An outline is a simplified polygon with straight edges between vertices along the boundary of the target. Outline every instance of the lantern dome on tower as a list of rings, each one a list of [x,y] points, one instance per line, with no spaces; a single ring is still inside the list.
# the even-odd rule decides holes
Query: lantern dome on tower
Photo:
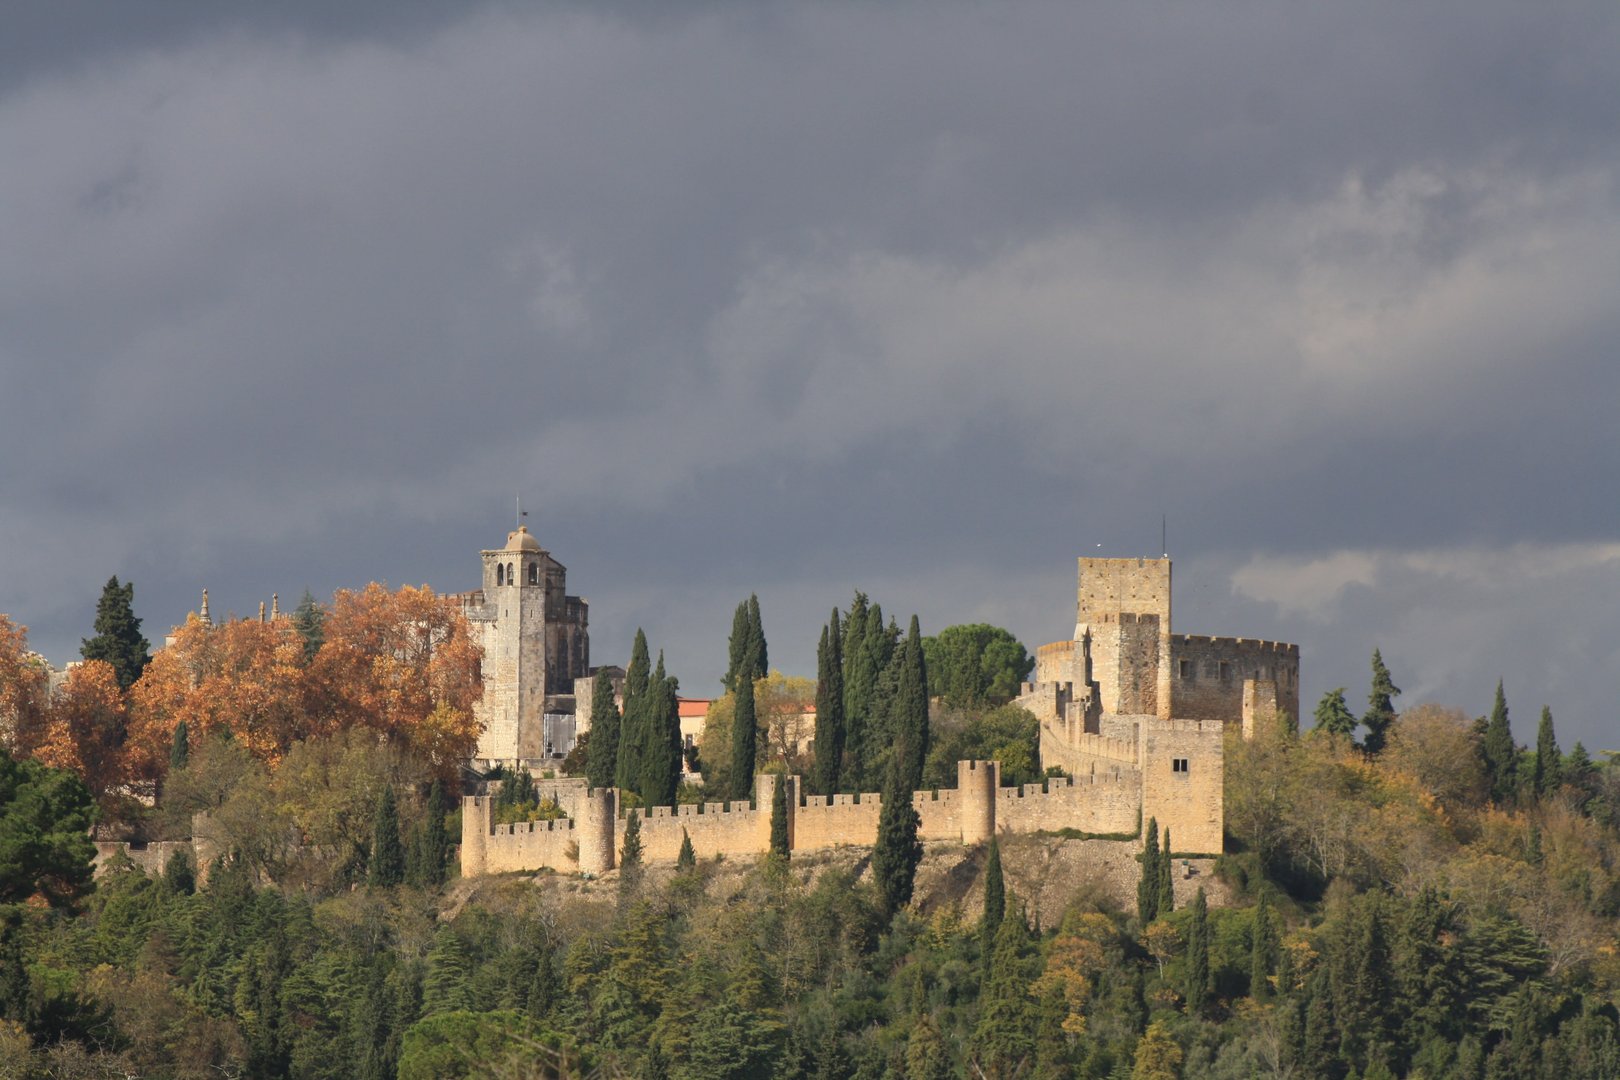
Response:
[[[529,533],[526,526],[520,525],[517,530],[509,533],[504,551],[523,551],[540,552],[542,549],[535,537]]]

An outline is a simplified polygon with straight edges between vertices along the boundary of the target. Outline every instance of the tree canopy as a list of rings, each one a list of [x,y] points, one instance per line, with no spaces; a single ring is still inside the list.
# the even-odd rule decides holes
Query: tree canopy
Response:
[[[986,624],[963,624],[947,627],[936,636],[924,638],[923,644],[932,692],[950,706],[963,709],[1006,703],[1018,695],[1021,683],[1031,674],[1035,662],[1020,642],[1004,629]]]

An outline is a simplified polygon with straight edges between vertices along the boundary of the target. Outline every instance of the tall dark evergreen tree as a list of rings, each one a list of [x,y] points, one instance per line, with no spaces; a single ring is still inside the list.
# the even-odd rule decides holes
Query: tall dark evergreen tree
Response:
[[[1010,1077],[1027,1075],[1034,1059],[1036,1018],[1029,987],[1037,972],[1033,945],[1024,912],[1009,908],[996,931],[988,973],[981,996],[980,1017],[972,1035],[970,1053],[979,1076]]]
[[[913,614],[902,649],[896,689],[891,705],[889,728],[902,764],[904,781],[913,790],[920,788],[929,747],[928,696],[927,676],[918,619]]]
[[[1375,648],[1371,659],[1372,678],[1367,711],[1362,718],[1362,724],[1368,729],[1363,741],[1364,750],[1370,755],[1376,755],[1382,751],[1386,742],[1388,729],[1396,717],[1392,699],[1402,692],[1394,684],[1379,650]]]
[[[468,991],[469,965],[465,946],[459,936],[446,924],[441,924],[427,955],[427,970],[423,981],[421,1014],[425,1017],[441,1013],[468,1009],[471,1005],[471,998]]]
[[[310,590],[306,587],[301,600],[292,616],[292,625],[303,640],[305,663],[312,661],[325,641],[324,627],[325,611],[317,602]]]
[[[626,828],[618,862],[620,873],[618,888],[621,904],[637,892],[644,872],[642,845],[640,835],[640,819],[643,811],[633,807],[626,815]]]
[[[776,778],[773,791],[770,833],[770,853],[785,859],[790,856],[790,844],[788,814],[788,795],[789,777],[780,773]]]
[[[695,850],[691,842],[690,837],[683,826],[682,833],[682,843],[678,853],[677,864],[677,869],[681,871],[688,871],[694,869],[696,864]]]
[[[722,685],[729,692],[736,692],[738,674],[748,666],[751,641],[751,631],[747,601],[738,602],[734,613],[733,626],[728,642],[728,667],[722,679]]]
[[[1280,948],[1280,935],[1276,915],[1271,905],[1269,890],[1262,889],[1254,912],[1251,936],[1250,963],[1250,996],[1258,1001],[1268,1000],[1272,995],[1271,977],[1277,970]]]
[[[1184,973],[1183,993],[1189,1015],[1197,1016],[1202,1014],[1208,998],[1210,979],[1210,932],[1207,903],[1204,891],[1201,886],[1195,895],[1188,929]]]
[[[857,590],[843,623],[844,632],[841,650],[844,667],[844,714],[846,726],[846,745],[852,748],[855,742],[854,728],[859,718],[863,717],[871,681],[870,676],[864,679],[857,669],[864,661],[863,641],[867,626],[868,597]]]
[[[912,801],[912,791],[905,786],[898,761],[892,761],[883,793],[876,842],[873,850],[871,865],[885,920],[890,918],[911,900],[917,866],[923,853],[919,837],[920,819]]]
[[[439,886],[445,881],[450,843],[446,827],[447,806],[442,783],[437,777],[432,783],[424,817],[416,833],[407,861],[406,881],[424,889]]]
[[[141,633],[141,620],[132,613],[133,583],[121,585],[115,575],[109,579],[98,602],[94,626],[96,635],[82,641],[81,654],[85,660],[100,660],[108,663],[114,668],[120,688],[128,690],[140,676],[149,660],[150,644]]]
[[[767,641],[763,629],[759,600],[756,594],[751,594],[748,603],[748,615],[750,627],[750,645],[748,655],[749,668],[755,680],[764,678],[769,674]]]
[[[757,726],[754,684],[751,679],[740,679],[734,694],[734,704],[731,746],[730,795],[732,800],[748,799],[752,793],[757,751]]]
[[[1562,756],[1557,742],[1552,715],[1549,708],[1544,705],[1538,727],[1533,779],[1538,795],[1546,795],[1557,790],[1562,782]]]
[[[637,753],[642,763],[641,777],[638,789],[646,806],[672,806],[675,802],[681,767],[681,749],[676,679],[666,675],[663,655],[660,651],[656,669],[649,682],[640,729],[645,741]]]
[[[842,648],[842,633],[839,612],[834,608],[829,626],[823,628],[818,650],[818,675],[816,691],[815,756],[812,776],[815,793],[829,796],[838,792],[845,743],[844,690]]]
[[[1142,851],[1139,857],[1141,868],[1137,893],[1137,905],[1140,924],[1145,927],[1157,918],[1160,887],[1159,861],[1161,857],[1159,847],[1159,836],[1156,818],[1149,818]]]
[[[182,718],[176,726],[171,743],[170,760],[170,772],[175,772],[185,768],[189,761],[189,731],[187,722]]]
[[[1005,883],[997,837],[992,836],[988,848],[985,875],[983,918],[981,924],[981,949],[985,971],[989,970],[995,936],[1006,913]]]
[[[621,735],[620,716],[611,679],[605,667],[595,675],[592,691],[587,767],[587,783],[594,788],[614,787]]]
[[[1357,723],[1356,719],[1347,706],[1344,686],[1326,692],[1314,712],[1316,730],[1348,739],[1352,737]]]
[[[373,831],[369,870],[369,882],[374,886],[387,888],[400,884],[404,879],[405,855],[400,835],[396,798],[392,785],[385,784],[380,791],[373,822]]]
[[[1156,905],[1158,917],[1162,917],[1171,913],[1174,909],[1173,864],[1170,828],[1166,825],[1162,834],[1162,851],[1156,866],[1158,876],[1158,891]]]
[[[1502,682],[1499,680],[1492,709],[1481,745],[1485,766],[1491,781],[1493,798],[1500,802],[1510,801],[1516,795],[1518,776],[1518,753],[1512,735]]]
[[[633,791],[639,789],[643,766],[640,755],[647,741],[645,729],[651,665],[645,633],[638,627],[625,681],[617,758],[615,765],[615,784],[620,788]]]
[[[884,750],[892,748],[892,741],[887,726],[890,695],[884,695],[883,685],[894,651],[894,637],[884,623],[881,606],[873,602],[867,608],[865,620],[866,626],[860,637],[861,656],[853,665],[852,676],[858,683],[857,693],[859,713],[846,710],[847,741],[852,777],[845,779],[845,786],[855,785],[861,790],[869,790],[886,780]]]

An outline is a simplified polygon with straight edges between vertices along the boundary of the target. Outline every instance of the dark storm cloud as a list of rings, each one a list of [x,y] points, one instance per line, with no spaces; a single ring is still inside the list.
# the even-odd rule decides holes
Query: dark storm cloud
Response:
[[[1414,692],[1476,706],[1508,667],[1595,739],[1608,696],[1598,639],[1612,622],[1593,581],[1614,582],[1617,350],[1617,17],[1610,5],[1230,5],[1217,9],[1054,5],[488,5],[41,5],[0,48],[0,454],[4,455],[0,601],[58,662],[71,654],[107,573],[133,577],[150,630],[179,619],[202,585],[243,615],[270,594],[386,580],[469,587],[475,548],[499,541],[516,490],[592,607],[598,655],[612,660],[643,623],[696,693],[712,690],[735,599],[760,591],[777,661],[806,671],[818,620],[856,586],[933,627],[972,618],[1003,622],[1031,644],[1068,633],[1075,553],[1157,554],[1160,514],[1169,513],[1182,629],[1296,638],[1306,647],[1307,696],[1362,675],[1376,641]],[[1562,613],[1534,646],[1484,630],[1491,620],[1540,602]],[[1494,564],[1518,586],[1434,569],[1462,558]]]

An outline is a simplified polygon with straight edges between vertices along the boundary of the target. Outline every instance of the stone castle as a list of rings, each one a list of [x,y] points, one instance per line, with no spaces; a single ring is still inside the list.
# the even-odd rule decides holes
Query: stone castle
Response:
[[[1298,646],[1248,639],[1176,636],[1170,627],[1170,560],[1081,558],[1075,637],[1039,648],[1035,678],[1016,700],[1039,718],[1041,761],[1069,774],[1019,788],[1002,788],[996,762],[960,761],[957,788],[914,793],[923,839],[975,845],[998,833],[1075,832],[1095,836],[1138,838],[1149,817],[1170,829],[1177,852],[1219,853],[1223,845],[1223,744],[1228,729],[1249,736],[1264,717],[1298,720]],[[790,851],[874,843],[882,797],[877,794],[805,796],[801,778],[759,775],[753,801],[651,808],[643,812],[641,840],[647,861],[674,861],[686,835],[700,857],[761,854],[769,848],[771,802],[776,782],[788,783],[788,830]],[[614,868],[627,822],[613,790],[588,789],[578,780],[551,790],[567,817],[547,822],[493,825],[490,797],[467,797],[463,804],[461,858],[463,876],[544,869],[595,874]]]
[[[575,681],[589,674],[588,601],[566,593],[566,570],[521,524],[499,549],[482,551],[482,588],[457,596],[483,649],[483,694],[474,714],[484,727],[473,761],[482,765],[533,761],[565,755],[574,744]]]

